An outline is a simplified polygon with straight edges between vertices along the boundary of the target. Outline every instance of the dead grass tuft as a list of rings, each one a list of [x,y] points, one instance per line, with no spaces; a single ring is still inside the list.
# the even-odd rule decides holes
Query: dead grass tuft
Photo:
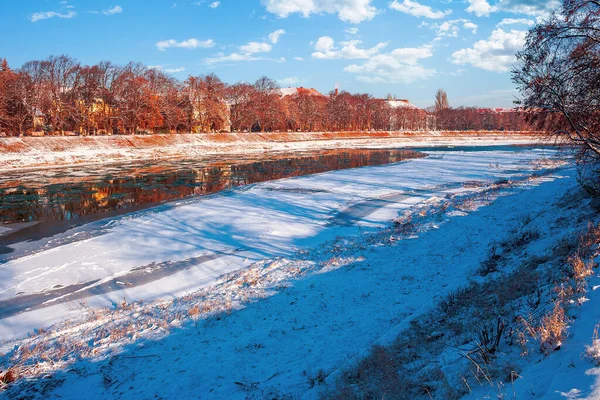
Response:
[[[555,301],[553,309],[549,311],[539,319],[539,323],[535,324],[529,322],[524,319],[520,320],[529,336],[536,340],[542,353],[547,355],[552,351],[559,350],[566,335],[569,321],[565,314],[565,310],[561,301]],[[525,342],[527,340],[521,339]]]
[[[587,359],[592,361],[596,366],[600,366],[600,340],[599,336],[600,324],[596,324],[594,328],[592,339],[592,346],[586,346],[586,350],[584,356]]]
[[[195,320],[200,316],[200,309],[198,305],[196,305],[188,309],[188,316]]]
[[[9,368],[8,370],[1,372],[0,373],[0,383],[3,385],[7,385],[11,383],[16,381],[18,378],[17,372],[13,368]]]
[[[571,275],[578,283],[584,281],[585,279],[593,274],[592,263],[584,261],[580,255],[577,253],[572,255],[567,258],[567,264]]]

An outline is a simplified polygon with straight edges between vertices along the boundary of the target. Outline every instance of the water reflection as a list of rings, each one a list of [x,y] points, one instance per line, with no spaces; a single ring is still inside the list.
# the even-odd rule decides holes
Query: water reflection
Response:
[[[241,156],[227,159],[217,158],[198,160],[161,160],[158,165],[150,163],[109,166],[78,167],[52,170],[5,174],[0,179],[0,224],[12,224],[18,222],[73,220],[86,216],[96,215],[100,218],[110,211],[137,209],[163,202],[191,196],[213,193],[233,187],[271,180],[336,170],[393,163],[411,158],[420,157],[421,153],[409,150],[394,150],[345,149],[304,153],[272,155],[258,160]]]

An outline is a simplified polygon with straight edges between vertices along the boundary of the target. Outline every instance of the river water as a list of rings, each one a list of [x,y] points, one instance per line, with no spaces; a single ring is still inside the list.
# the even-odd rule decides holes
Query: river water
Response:
[[[188,197],[210,194],[234,187],[272,180],[313,174],[335,170],[394,163],[424,156],[416,151],[393,149],[385,150],[345,149],[304,153],[267,155],[260,159],[245,156],[197,160],[185,159],[155,161],[143,163],[96,166],[84,166],[56,169],[9,173],[0,176],[0,223],[6,230],[11,224],[50,221],[76,220],[86,216],[111,214],[118,210],[126,212],[131,208],[137,210],[164,202]]]

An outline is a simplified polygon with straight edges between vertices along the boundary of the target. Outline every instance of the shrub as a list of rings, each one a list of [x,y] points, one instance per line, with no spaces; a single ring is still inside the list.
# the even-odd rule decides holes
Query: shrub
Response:
[[[541,318],[539,327],[536,329],[537,337],[542,351],[545,355],[551,350],[559,350],[561,345],[566,333],[568,320],[565,315],[564,307],[562,305],[558,300],[554,305],[553,309]]]

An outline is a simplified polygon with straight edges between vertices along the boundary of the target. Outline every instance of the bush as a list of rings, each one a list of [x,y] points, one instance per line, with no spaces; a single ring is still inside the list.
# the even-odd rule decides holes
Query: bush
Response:
[[[583,189],[592,196],[596,197],[600,197],[600,162],[596,160],[583,160],[585,161],[580,161],[577,170],[577,180]]]

